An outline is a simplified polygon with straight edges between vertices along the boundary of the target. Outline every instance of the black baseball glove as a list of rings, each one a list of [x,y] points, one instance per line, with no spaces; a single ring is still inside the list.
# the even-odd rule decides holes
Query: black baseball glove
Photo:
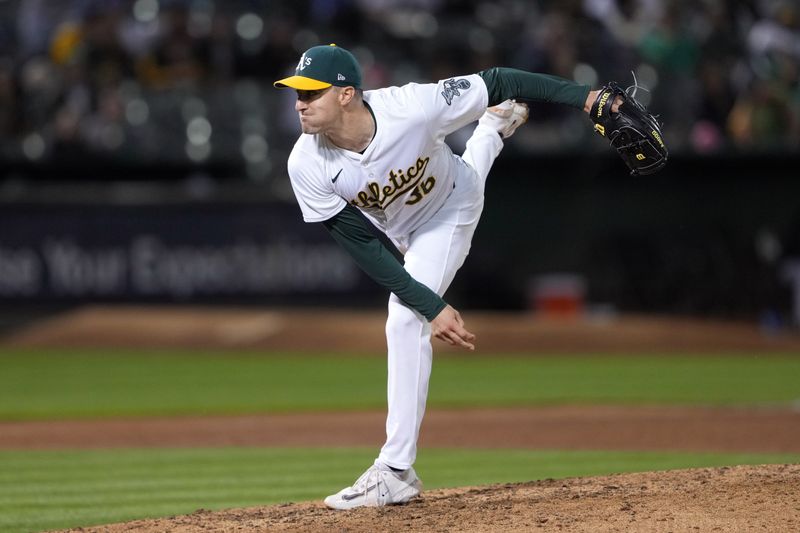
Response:
[[[591,108],[590,115],[595,131],[609,140],[611,146],[615,148],[630,169],[632,175],[641,175],[652,174],[665,166],[668,156],[668,151],[663,140],[660,125],[655,117],[647,111],[643,105],[614,82],[610,82],[601,89]],[[611,112],[612,104],[618,95],[623,100],[617,112]]]

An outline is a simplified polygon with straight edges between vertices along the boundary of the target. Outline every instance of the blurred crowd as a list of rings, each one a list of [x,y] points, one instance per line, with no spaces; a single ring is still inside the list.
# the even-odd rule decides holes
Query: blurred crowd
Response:
[[[0,160],[54,163],[92,157],[119,163],[204,163],[219,161],[241,164],[248,178],[265,181],[279,169],[298,132],[290,91],[275,91],[270,83],[292,70],[301,52],[311,45],[334,42],[353,50],[365,68],[365,88],[444,78],[498,65],[554,74],[597,86],[612,79],[624,86],[638,84],[637,94],[665,123],[665,136],[674,153],[797,152],[800,147],[800,4],[795,0],[504,0],[493,1],[399,0],[0,0]],[[532,153],[585,149],[588,137],[598,147],[584,116],[555,106],[534,105],[532,124],[514,138],[514,149]]]

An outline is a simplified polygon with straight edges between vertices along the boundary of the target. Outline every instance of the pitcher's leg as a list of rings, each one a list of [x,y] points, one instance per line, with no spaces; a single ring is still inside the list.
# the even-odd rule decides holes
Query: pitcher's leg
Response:
[[[482,189],[485,184],[488,174],[494,161],[500,153],[503,147],[503,141],[497,130],[485,125],[479,124],[475,129],[472,135],[467,142],[462,158],[467,163],[476,171]]]
[[[529,114],[528,105],[507,100],[498,105],[489,108],[479,120],[475,130],[466,145],[466,149],[462,157],[468,164],[474,168],[480,179],[481,184],[484,184],[491,166],[503,147],[502,139],[506,139],[513,135],[517,128],[527,121]]]
[[[402,469],[410,467],[416,459],[417,441],[425,410],[432,362],[431,325],[426,319],[408,307],[396,295],[391,295],[386,330],[388,349],[388,412],[386,428],[387,440],[378,459],[389,466]],[[405,257],[405,268],[412,277],[441,295],[446,291],[467,256],[474,231],[479,219],[483,203],[482,193],[474,169],[463,167],[470,176],[463,176],[464,180],[454,191],[446,204],[430,221],[413,233]]]
[[[388,372],[387,389],[388,411],[386,426],[387,440],[381,451],[378,459],[386,465],[399,469],[406,469],[412,466],[416,458],[416,445],[423,416],[425,411],[432,360],[431,329],[426,319],[408,307],[392,293],[389,302],[389,313],[386,325],[386,333],[388,348]]]
[[[455,188],[443,207],[427,222],[410,236],[405,258],[405,268],[414,279],[443,295],[466,258],[482,211],[484,185],[492,164],[503,148],[503,142],[499,132],[508,134],[511,122],[520,120],[510,112],[507,117],[499,121],[494,117],[480,121],[467,143],[462,159],[468,166],[460,165]],[[431,327],[426,319],[406,306],[395,295],[391,295],[386,330],[388,350],[388,383],[387,387],[388,413],[386,426],[387,440],[377,460],[393,468],[404,469],[411,467],[416,459],[417,441],[425,410],[432,362]]]

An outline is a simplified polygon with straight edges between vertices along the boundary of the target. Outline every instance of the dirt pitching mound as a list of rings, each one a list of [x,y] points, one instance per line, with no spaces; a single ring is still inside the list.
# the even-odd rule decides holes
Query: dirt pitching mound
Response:
[[[213,512],[201,510],[189,515],[80,529],[70,531],[113,532],[274,531],[346,531],[350,532],[397,531],[433,532],[450,531],[474,532],[547,531],[597,533],[635,531],[669,532],[800,531],[800,465],[765,465],[667,471],[557,480],[428,491],[406,505],[341,512],[328,510],[320,503],[300,503]]]

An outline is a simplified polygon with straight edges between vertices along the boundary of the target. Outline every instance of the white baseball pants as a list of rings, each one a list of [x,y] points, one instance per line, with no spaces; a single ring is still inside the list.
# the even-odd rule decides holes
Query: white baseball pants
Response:
[[[405,253],[405,268],[413,278],[429,287],[437,293],[443,295],[466,258],[483,208],[485,182],[491,167],[503,147],[503,141],[496,130],[479,124],[466,144],[465,152],[459,161],[460,169],[453,192],[442,207],[431,219],[410,235]],[[392,293],[389,300],[386,328],[388,351],[388,414],[386,424],[387,439],[376,461],[397,469],[406,469],[412,466],[416,458],[418,436],[425,410],[432,362],[431,325],[423,316],[408,307]]]

